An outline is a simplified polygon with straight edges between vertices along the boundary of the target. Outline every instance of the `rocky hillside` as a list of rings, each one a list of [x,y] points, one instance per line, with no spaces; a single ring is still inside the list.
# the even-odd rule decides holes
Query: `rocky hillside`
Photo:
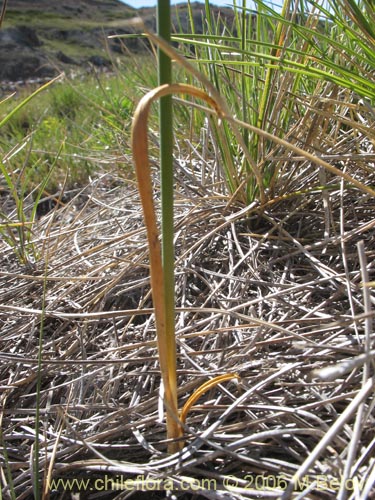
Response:
[[[144,41],[139,38],[129,38],[125,41],[118,39],[107,39],[108,35],[134,33],[133,20],[136,16],[141,16],[149,27],[155,28],[155,9],[151,8],[135,9],[117,0],[41,0],[11,0],[8,5],[4,22],[0,32],[0,81],[21,81],[31,79],[52,77],[62,70],[69,71],[79,71],[93,67],[110,68],[116,58],[126,57],[127,50],[136,51],[144,50]],[[189,31],[188,15],[186,5],[180,4],[177,8],[173,8],[173,24]],[[202,32],[203,6],[196,2],[193,7],[196,32]],[[213,7],[214,14],[220,14],[233,19],[232,9]]]

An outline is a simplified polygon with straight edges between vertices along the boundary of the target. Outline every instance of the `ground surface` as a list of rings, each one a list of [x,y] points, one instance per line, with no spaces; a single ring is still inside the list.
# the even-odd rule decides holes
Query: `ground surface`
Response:
[[[40,478],[90,480],[80,498],[145,498],[139,489],[172,489],[177,498],[279,498],[297,470],[302,474],[288,498],[297,498],[322,499],[337,499],[341,485],[350,498],[352,483],[340,482],[352,441],[357,443],[351,476],[362,482],[363,498],[371,498],[374,466],[373,405],[367,382],[372,370],[371,362],[356,361],[371,333],[363,315],[371,315],[368,303],[365,307],[357,243],[363,240],[370,280],[374,280],[374,202],[370,197],[333,180],[327,195],[315,192],[282,200],[260,211],[258,207],[228,206],[226,198],[208,194],[198,178],[184,184],[184,172],[180,169],[176,209],[176,331],[178,347],[179,406],[204,382],[222,373],[238,374],[240,379],[225,382],[202,397],[188,415],[185,448],[179,456],[166,456],[165,426],[159,415],[159,368],[149,287],[148,254],[138,193],[133,181],[104,175],[82,190],[69,194],[69,201],[40,218],[33,226],[32,241],[39,256],[35,263],[21,264],[10,247],[3,242],[0,247],[1,304],[0,381],[2,388],[2,446],[6,451],[8,467],[2,465],[8,485],[12,480],[17,499],[33,499],[30,464],[35,450],[36,389],[39,375],[41,380],[39,442]],[[316,370],[346,361],[349,365],[325,378],[318,378]],[[363,402],[351,410],[349,404],[363,395]],[[50,498],[70,498],[69,493],[54,493]],[[113,480],[124,490],[110,493]],[[301,465],[310,457],[316,457],[305,471]],[[154,492],[152,498],[166,498],[167,492]],[[38,367],[39,344],[42,348],[41,372]],[[324,438],[327,442],[318,453],[317,448]],[[63,490],[61,482],[54,489]],[[311,175],[318,175],[311,166]]]

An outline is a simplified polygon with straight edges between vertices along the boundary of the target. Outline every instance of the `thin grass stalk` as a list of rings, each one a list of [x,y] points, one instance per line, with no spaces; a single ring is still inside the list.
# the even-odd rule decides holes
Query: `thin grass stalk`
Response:
[[[145,28],[144,29],[145,33],[155,44],[168,54],[179,64],[184,68],[192,75],[197,78],[208,91],[214,102],[217,103],[216,109],[220,110],[219,116],[232,116],[225,101],[221,96],[216,87],[211,83],[209,79],[186,59],[174,50],[172,46],[164,42],[164,40]],[[238,127],[234,125],[233,131],[236,141],[241,148],[252,171],[256,179],[257,187],[259,191],[259,197],[262,204],[266,202],[266,197],[263,185],[262,176],[260,171],[256,163],[251,156],[249,151],[244,142],[243,137]],[[241,183],[239,173],[237,173],[232,159],[228,158],[229,163],[226,167],[233,175],[233,184],[236,188],[238,197],[241,201],[245,201],[245,197],[242,196],[238,189]],[[233,125],[236,120],[231,120]]]
[[[10,192],[16,205],[18,221],[17,223],[12,223],[6,214],[0,213],[4,220],[9,221],[5,224],[0,226],[0,233],[7,242],[13,249],[18,258],[23,264],[27,264],[31,261],[36,261],[39,257],[35,244],[32,242],[33,230],[33,225],[35,221],[39,202],[54,171],[64,145],[63,141],[47,174],[36,189],[36,195],[33,204],[29,220],[26,220],[24,201],[26,197],[26,192],[30,185],[30,179],[33,173],[35,166],[26,171],[24,178],[21,174],[16,180],[10,174],[9,176],[6,166],[0,161],[0,173],[2,173],[10,190]],[[20,195],[16,190],[19,189]]]
[[[132,129],[132,148],[137,177],[139,191],[143,208],[150,254],[150,262],[151,284],[155,313],[158,349],[160,365],[165,392],[165,404],[167,412],[167,437],[173,440],[168,447],[168,451],[172,453],[177,452],[180,448],[181,443],[176,440],[182,436],[182,427],[178,415],[176,381],[176,366],[170,360],[176,357],[175,345],[169,341],[169,334],[167,330],[165,302],[164,297],[164,272],[162,262],[158,228],[153,197],[153,189],[148,154],[148,135],[147,124],[150,107],[154,101],[168,94],[179,93],[187,94],[204,100],[211,106],[220,119],[226,119],[232,123],[246,127],[264,137],[284,145],[292,150],[303,154],[312,161],[321,164],[331,171],[345,178],[365,191],[370,192],[374,195],[374,191],[334,167],[288,143],[264,131],[240,122],[231,116],[226,115],[218,102],[200,89],[188,85],[172,84],[161,86],[151,91],[142,98],[137,107],[134,117]],[[322,450],[317,447],[317,454]],[[322,440],[321,447],[326,443]],[[195,402],[194,395],[191,401]]]
[[[214,29],[209,0],[205,0],[205,13],[206,17],[205,21],[207,25],[208,32],[212,34],[214,33]],[[213,63],[208,66],[209,67],[210,81],[214,82],[214,84],[217,90],[220,91],[220,79],[217,71],[217,67],[215,63]],[[207,46],[208,58],[210,60],[216,60],[215,53],[216,55],[216,49],[215,49],[209,45]]]
[[[259,109],[259,114],[257,126],[260,128],[266,128],[265,118],[267,114],[267,109],[270,104],[270,97],[272,78],[276,69],[276,64],[274,63],[269,66],[267,71],[266,76],[264,87],[261,97]],[[281,46],[285,36],[285,27],[283,23],[279,21],[277,25],[275,33],[274,42],[275,47],[271,51],[271,56],[278,58],[281,52],[281,49],[277,47]],[[289,12],[290,6],[290,0],[285,0],[283,4],[281,14],[282,19],[286,17],[287,12]]]
[[[227,77],[229,76],[225,65],[220,65],[224,60],[221,53],[222,49],[222,45],[210,43],[211,38],[223,40],[223,36],[220,32],[220,23],[215,21],[212,15],[209,0],[205,0],[205,14],[206,34],[207,38],[204,44],[209,77],[210,82],[212,82],[217,92],[224,92],[224,87],[220,76],[219,67],[223,69]],[[213,123],[213,128],[218,139],[217,143],[223,159],[223,168],[227,185],[231,193],[236,192],[239,182],[239,172],[233,160],[236,156],[236,145],[231,139],[231,133],[228,125],[225,121],[222,127],[218,127]],[[247,202],[246,194],[241,197],[242,193],[239,193],[239,197],[243,203]],[[238,20],[238,10],[234,1],[234,14]],[[237,20],[237,29],[241,32],[240,22]],[[244,157],[243,163],[248,167],[249,163]],[[201,73],[203,76],[204,65],[200,65]]]
[[[374,25],[375,19],[374,4],[365,0],[359,4],[358,0],[342,0],[338,2],[338,8],[342,10],[351,20],[355,25],[359,26],[361,31],[368,39],[372,44],[375,44],[375,32]]]
[[[276,26],[272,49],[270,55],[274,59],[268,67],[266,73],[264,87],[260,97],[259,112],[257,126],[265,130],[269,130],[269,126],[272,113],[272,107],[274,104],[273,85],[283,54],[283,46],[285,41],[287,30],[287,26],[280,20]],[[263,141],[260,136],[256,136],[254,143],[254,154],[259,162],[263,162],[267,149]],[[272,179],[275,175],[274,166],[272,163],[267,169],[263,166],[264,176],[264,181],[268,186],[272,183]],[[281,12],[281,18],[285,20],[290,10],[291,0],[284,0]]]
[[[242,100],[242,118],[244,122],[248,122],[247,83],[246,69],[245,65],[246,59],[247,37],[247,21],[246,0],[242,0],[242,13],[241,20],[242,18],[241,29],[241,50],[242,52],[241,57],[243,64],[241,70],[241,78]],[[245,131],[244,136],[244,140],[247,147],[249,146],[249,135],[247,131]]]
[[[182,436],[182,430],[178,417],[176,377],[176,348],[174,332],[174,307],[170,311],[166,311],[166,303],[164,294],[165,286],[165,277],[162,259],[158,228],[153,197],[152,181],[148,155],[147,121],[151,104],[156,100],[164,96],[174,93],[186,93],[204,100],[212,106],[220,117],[220,110],[217,103],[203,91],[189,85],[182,85],[176,84],[170,85],[166,84],[151,91],[141,99],[135,112],[132,128],[132,144],[133,158],[136,170],[139,191],[143,209],[150,254],[150,265],[151,285],[155,315],[159,359],[164,389],[164,400],[167,413],[167,438],[174,440]],[[169,453],[174,453],[180,449],[180,443],[173,441],[168,446]],[[171,322],[173,318],[173,324],[168,330],[167,313]],[[173,265],[173,261],[168,264]]]
[[[229,373],[227,374],[220,375],[202,384],[188,399],[185,403],[180,413],[180,418],[182,423],[185,424],[186,418],[188,413],[192,407],[198,400],[205,393],[213,388],[217,385],[229,380],[234,379],[240,379],[239,375],[235,373]]]
[[[161,211],[162,257],[164,313],[167,348],[168,382],[163,379],[164,389],[171,393],[165,398],[170,407],[167,411],[167,437],[173,439],[177,437],[179,433],[176,423],[176,419],[171,414],[177,415],[177,372],[175,326],[175,300],[174,277],[174,257],[173,230],[174,224],[173,201],[173,131],[172,124],[173,120],[172,99],[171,95],[164,95],[159,102],[160,152],[161,186]],[[171,9],[169,0],[158,0],[157,11],[157,28],[159,36],[169,43],[171,39]],[[170,84],[172,80],[172,69],[170,57],[158,47],[158,79],[159,85]],[[174,443],[169,446],[169,452],[177,451]]]
[[[331,442],[339,433],[342,428],[353,416],[356,412],[359,405],[368,398],[373,391],[375,382],[374,378],[369,378],[359,391],[355,397],[337,419],[301,465],[293,476],[288,486],[280,498],[282,500],[289,500],[292,496],[296,486],[303,476],[307,474],[309,470],[318,459]]]
[[[248,122],[248,104],[249,100],[248,95],[248,78],[246,73],[247,69],[247,55],[248,27],[247,20],[248,14],[246,4],[246,0],[242,0],[241,22],[238,22],[238,31],[241,37],[241,59],[242,63],[241,68],[241,93],[242,115],[243,122]],[[251,182],[247,182],[246,188],[247,192],[246,200],[249,204],[254,198],[254,187]],[[244,155],[242,168],[246,173],[247,177],[251,177],[251,168]],[[244,141],[247,148],[249,148],[249,139],[250,135],[248,130],[246,128],[243,133]]]
[[[39,441],[40,431],[41,390],[42,382],[43,360],[44,321],[45,317],[46,298],[47,292],[48,257],[46,254],[43,285],[41,310],[42,312],[40,319],[39,336],[39,341],[37,363],[36,394],[36,399],[35,406],[36,404],[35,421],[35,435],[34,456],[32,461],[33,467],[33,486],[34,496],[36,499],[41,498],[41,486],[39,478],[40,460],[40,445]]]
[[[52,84],[61,78],[61,75],[59,75],[56,77],[44,84],[31,94],[28,96],[20,103],[10,112],[0,121],[0,128],[6,124],[13,116],[29,102],[40,93],[42,92]]]
[[[293,151],[298,156],[302,156],[316,165],[321,166],[335,175],[342,178],[359,189],[363,192],[375,197],[375,190],[371,187],[364,184],[353,177],[337,168],[321,158],[312,154],[277,136],[250,124],[234,118],[228,109],[228,107],[217,90],[207,78],[201,73],[182,56],[160,38],[145,28],[146,33],[150,39],[172,57],[183,67],[200,81],[208,90],[214,101],[218,105],[212,107],[218,110],[220,118],[227,120],[232,124],[235,137],[243,151],[248,161],[252,168],[253,173],[256,178],[259,191],[261,204],[265,204],[267,200],[263,185],[261,173],[257,165],[252,158],[244,143],[243,137],[238,129],[247,129],[271,141],[284,147],[288,150]],[[242,184],[238,183],[237,191],[240,191]],[[216,112],[208,109],[207,112]],[[234,193],[232,201],[237,193]],[[247,182],[246,178],[243,182]]]
[[[21,224],[15,225],[19,240],[18,244],[11,230],[11,225],[7,224],[4,228],[0,226],[0,233],[14,249],[20,261],[24,263],[28,263],[29,258],[28,249],[28,244],[31,234],[31,226],[29,227],[24,214],[24,198],[25,190],[28,186],[28,176],[21,184],[21,195],[18,194],[18,181],[14,179],[14,175],[9,173],[4,161],[0,161],[0,172],[3,176],[8,187],[17,209],[17,214]],[[8,123],[15,115],[15,114],[40,93],[61,77],[61,74],[40,87],[35,91],[23,100],[0,121],[0,128]],[[33,218],[35,217],[37,202],[38,202],[46,184],[50,177],[50,173],[43,182],[38,200],[34,203]],[[31,220],[31,225],[34,220]],[[7,229],[10,229],[7,234]],[[17,244],[19,245],[17,249]]]
[[[345,486],[347,482],[354,474],[353,467],[360,444],[366,407],[363,401],[358,407],[352,434],[347,453],[347,458],[342,479],[340,483],[340,489],[337,496],[338,500],[345,500],[348,496],[348,491]],[[373,365],[371,358],[371,333],[373,330],[373,319],[371,314],[372,310],[371,297],[370,291],[368,287],[363,287],[364,310],[368,317],[365,320],[365,336],[364,349],[366,360],[363,365],[362,384],[365,385],[371,375],[371,365]],[[362,282],[367,283],[369,279],[364,241],[360,240],[357,244],[358,253],[361,272]]]
[[[370,186],[368,186],[359,181],[345,172],[340,170],[319,157],[312,154],[277,136],[249,124],[241,122],[241,121],[227,115],[222,116],[230,122],[248,129],[271,141],[284,147],[288,150],[293,151],[296,155],[300,155],[309,160],[315,165],[324,167],[328,171],[339,177],[341,177],[349,183],[355,186],[363,192],[375,197],[375,190]]]
[[[2,480],[4,485],[7,481],[6,489],[10,491],[3,492],[12,500],[16,500],[16,496],[15,492],[13,479],[11,465],[7,449],[6,440],[5,442],[3,431],[3,413],[0,413],[0,444],[2,448],[2,451],[4,463],[2,474],[3,474]],[[6,397],[4,394],[1,402],[4,409],[6,402]],[[3,495],[2,490],[0,487],[0,500],[3,500]]]
[[[3,0],[3,3],[2,8],[0,14],[0,29],[4,20],[7,6],[7,0]]]

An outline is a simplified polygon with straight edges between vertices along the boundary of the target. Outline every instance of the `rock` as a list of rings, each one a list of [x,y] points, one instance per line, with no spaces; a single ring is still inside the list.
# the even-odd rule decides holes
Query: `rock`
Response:
[[[23,81],[32,78],[43,78],[52,77],[57,74],[57,70],[50,66],[46,59],[45,59],[35,52],[27,51],[21,53],[17,50],[11,50],[4,53],[2,50],[0,53],[0,80],[5,81]]]
[[[40,49],[43,45],[35,30],[29,27],[21,25],[0,30],[0,80],[5,81],[19,81],[31,78],[44,78],[54,76],[57,72],[48,62],[47,58],[43,56],[42,50]]]
[[[31,48],[40,47],[42,44],[35,30],[27,26],[21,26],[12,27],[0,30],[0,46],[6,48],[21,46]]]
[[[104,58],[104,57],[96,55],[92,56],[88,59],[88,62],[98,67],[109,67],[111,64],[109,60]]]
[[[79,64],[74,59],[68,56],[64,53],[62,51],[58,51],[56,54],[56,58],[60,61],[65,64]]]

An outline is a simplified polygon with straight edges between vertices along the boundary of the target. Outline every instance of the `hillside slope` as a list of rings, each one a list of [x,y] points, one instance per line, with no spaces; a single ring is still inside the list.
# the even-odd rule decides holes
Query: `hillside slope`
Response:
[[[103,68],[110,67],[113,59],[125,57],[124,43],[119,39],[107,39],[108,35],[134,33],[132,20],[139,15],[148,27],[155,29],[155,8],[135,9],[117,0],[54,0],[12,0],[8,5],[4,23],[0,31],[0,81],[17,81],[31,79],[52,77],[62,70],[68,71],[72,70],[77,71],[88,68],[92,65]],[[186,5],[181,4],[173,10],[173,24],[189,31],[188,15]],[[201,33],[204,20],[203,6],[195,2],[192,6],[196,31]],[[136,52],[144,49],[144,41],[137,38],[131,38],[126,40],[126,48]],[[233,10],[226,8],[211,7],[215,16],[220,12],[224,17],[233,18]]]
[[[119,32],[122,25],[127,22],[136,15],[136,10],[116,0],[63,0],[65,2],[41,0],[15,0],[9,2],[3,26],[0,32],[0,80],[8,80],[12,81],[54,76],[61,69],[74,68],[78,69],[91,63],[97,66],[104,66],[109,65],[109,54],[106,45],[106,35]],[[114,40],[109,44],[111,53],[121,53],[119,40]]]

